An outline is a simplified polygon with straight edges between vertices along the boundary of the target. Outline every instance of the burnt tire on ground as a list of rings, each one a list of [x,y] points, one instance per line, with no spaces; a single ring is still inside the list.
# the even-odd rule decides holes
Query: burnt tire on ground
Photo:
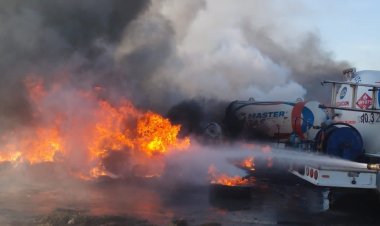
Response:
[[[209,187],[209,195],[211,199],[221,199],[225,198],[230,199],[244,199],[249,200],[251,197],[251,186],[241,185],[231,186],[219,184],[210,184]]]

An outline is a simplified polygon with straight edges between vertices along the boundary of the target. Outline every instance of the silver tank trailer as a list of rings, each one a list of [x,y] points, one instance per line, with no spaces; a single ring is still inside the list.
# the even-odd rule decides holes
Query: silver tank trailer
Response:
[[[326,112],[319,107],[320,103],[316,101],[311,101],[307,102],[301,101],[294,102],[274,101],[266,102],[249,100],[247,101],[235,101],[230,104],[226,110],[226,127],[234,134],[238,134],[244,131],[258,131],[268,137],[272,138],[276,138],[280,140],[288,140],[292,134],[296,134],[299,139],[304,140],[313,140],[319,130],[319,126],[328,119]]]

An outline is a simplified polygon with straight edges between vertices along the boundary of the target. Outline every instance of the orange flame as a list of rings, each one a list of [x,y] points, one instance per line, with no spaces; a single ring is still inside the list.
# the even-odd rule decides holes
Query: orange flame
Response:
[[[74,174],[82,178],[92,178],[104,175],[111,175],[103,161],[115,152],[124,153],[128,161],[125,167],[133,168],[136,164],[151,165],[151,159],[158,155],[163,155],[171,151],[188,149],[191,140],[187,137],[181,139],[177,137],[181,126],[173,124],[167,119],[153,112],[143,112],[137,109],[128,100],[123,100],[113,103],[98,99],[99,87],[89,91],[84,91],[74,88],[68,84],[54,84],[49,87],[40,79],[29,77],[25,82],[33,109],[33,121],[32,126],[17,128],[2,135],[0,146],[0,162],[27,162],[31,164],[46,162],[67,161],[72,169]],[[151,175],[160,173],[155,171],[148,173]]]
[[[169,148],[181,149],[185,149],[189,146],[190,142],[190,138],[185,138],[184,140],[177,142],[177,136],[180,130],[180,126],[176,125],[172,126],[169,120],[164,118],[161,116],[152,112],[148,112],[142,116],[138,122],[137,127],[138,140],[140,145],[140,149],[146,153],[151,156],[156,154],[163,153],[167,152]]]
[[[255,169],[254,157],[249,157],[245,159],[241,162],[241,166],[245,169],[247,169],[251,171],[254,171]]]
[[[214,165],[210,165],[212,166],[209,166],[208,173],[210,177],[212,185],[213,184],[219,184],[229,186],[236,186],[249,185],[250,183],[250,181],[248,179],[242,178],[238,176],[234,176],[232,177],[225,174],[218,173]]]

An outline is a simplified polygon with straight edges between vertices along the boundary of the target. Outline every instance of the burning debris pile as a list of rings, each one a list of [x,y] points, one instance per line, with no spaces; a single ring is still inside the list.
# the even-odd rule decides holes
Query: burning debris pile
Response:
[[[217,184],[229,186],[236,186],[249,185],[250,183],[250,181],[248,179],[242,178],[238,176],[233,176],[233,177],[217,172],[217,171],[214,165],[211,165],[209,168],[208,172],[210,176],[210,183],[213,184]]]
[[[235,199],[251,199],[251,189],[254,187],[259,187],[265,184],[265,179],[262,180],[258,178],[266,173],[270,173],[270,169],[273,165],[272,155],[273,155],[271,146],[266,145],[256,145],[248,143],[245,143],[240,146],[241,150],[247,150],[241,157],[233,156],[226,158],[226,162],[240,171],[244,171],[245,175],[242,176],[241,172],[235,176],[231,176],[225,173],[218,171],[215,165],[209,165],[208,172],[210,184],[210,196],[211,200],[218,199],[230,198]]]
[[[149,111],[145,112],[137,109],[131,102],[125,99],[111,102],[101,98],[104,91],[100,86],[86,91],[72,88],[67,81],[61,82],[54,82],[48,85],[38,77],[29,77],[25,81],[33,111],[33,124],[23,127],[14,129],[2,135],[0,150],[0,161],[3,162],[35,164],[47,162],[65,163],[68,167],[71,173],[81,178],[87,179],[105,175],[119,177],[129,173],[143,175],[160,174],[164,166],[160,160],[160,156],[172,151],[183,150],[188,148],[190,144],[190,137],[179,138],[180,125],[172,125],[170,121],[159,114]],[[108,164],[115,154],[124,160],[118,168],[114,166],[114,161]],[[150,164],[153,159],[156,164]]]
[[[211,165],[208,171],[210,178],[210,201],[221,198],[226,199],[230,198],[237,199],[250,199],[251,195],[251,189],[256,183],[256,178],[248,176],[247,177],[233,176],[229,176],[223,173],[218,172],[215,167],[216,166]]]

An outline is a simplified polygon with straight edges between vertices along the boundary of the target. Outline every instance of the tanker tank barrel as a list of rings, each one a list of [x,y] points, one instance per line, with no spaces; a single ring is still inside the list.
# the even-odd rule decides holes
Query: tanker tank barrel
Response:
[[[367,169],[371,170],[380,171],[380,164],[367,164]]]

